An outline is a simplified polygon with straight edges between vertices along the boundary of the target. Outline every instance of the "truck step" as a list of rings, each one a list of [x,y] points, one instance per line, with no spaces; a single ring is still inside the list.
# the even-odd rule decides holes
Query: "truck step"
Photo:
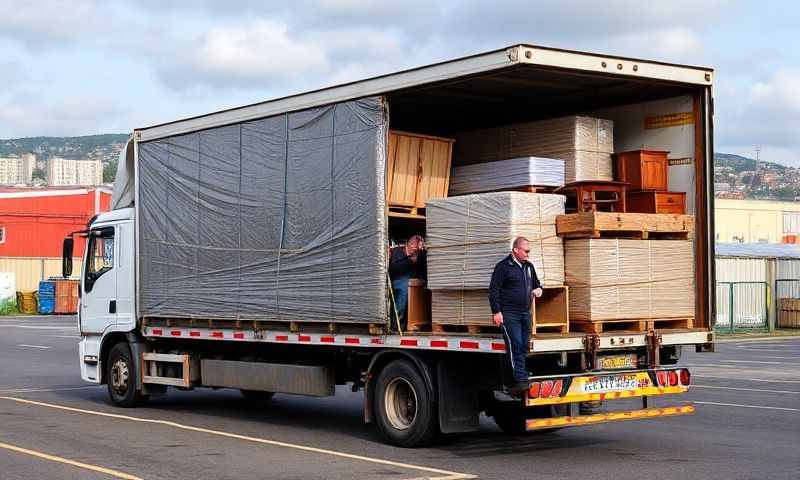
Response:
[[[142,380],[144,384],[155,384],[179,387],[189,388],[200,379],[199,362],[196,358],[194,360],[189,354],[170,354],[154,353],[144,352],[142,356],[143,373]]]

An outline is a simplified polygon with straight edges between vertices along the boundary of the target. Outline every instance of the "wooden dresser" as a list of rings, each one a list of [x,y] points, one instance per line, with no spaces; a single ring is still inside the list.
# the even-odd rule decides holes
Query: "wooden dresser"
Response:
[[[668,163],[667,156],[669,152],[665,151],[643,150],[637,150],[615,154],[615,166],[617,174],[617,180],[629,183],[628,191],[666,191],[668,187]]]
[[[662,213],[685,214],[685,201],[686,193],[682,192],[676,192],[662,191],[658,192],[652,191],[641,191],[637,192],[628,192],[626,202],[627,212],[648,213]]]
[[[685,214],[686,193],[668,191],[668,152],[655,150],[635,150],[615,154],[615,165],[617,180],[630,184],[627,191],[626,206],[627,212],[648,213],[664,213]]]

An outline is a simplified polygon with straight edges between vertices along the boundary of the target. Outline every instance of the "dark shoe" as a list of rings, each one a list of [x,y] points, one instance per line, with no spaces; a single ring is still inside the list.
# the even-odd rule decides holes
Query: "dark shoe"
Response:
[[[526,382],[517,382],[508,388],[509,393],[516,396],[522,396],[529,388],[529,384]]]

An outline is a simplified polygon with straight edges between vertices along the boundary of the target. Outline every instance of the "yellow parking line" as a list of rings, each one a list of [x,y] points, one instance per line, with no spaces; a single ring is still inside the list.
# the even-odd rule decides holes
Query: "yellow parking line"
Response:
[[[0,442],[0,447],[9,450],[56,462],[62,463],[81,468],[109,475],[118,478],[128,480],[142,480],[142,478],[107,468],[75,461],[64,458],[35,451]]]
[[[366,462],[440,474],[440,477],[426,477],[432,480],[439,480],[472,479],[474,475],[455,472],[446,470],[358,455],[331,450],[249,436],[191,426],[170,421],[142,418],[83,409],[13,397],[0,396],[0,400],[8,400],[28,404],[68,411],[144,423],[158,424],[180,429],[242,440],[257,443],[317,453]]]

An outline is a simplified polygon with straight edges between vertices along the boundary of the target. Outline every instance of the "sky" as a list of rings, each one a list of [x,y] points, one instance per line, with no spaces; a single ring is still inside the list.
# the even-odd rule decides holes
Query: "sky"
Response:
[[[753,157],[758,146],[761,159],[800,167],[800,3],[784,1],[671,0],[647,3],[636,0],[573,1],[499,0],[489,2],[405,0],[401,2],[362,0],[202,0],[186,1],[46,0],[38,1],[0,0],[0,138],[126,133],[142,127],[522,43],[715,68],[715,151]]]

